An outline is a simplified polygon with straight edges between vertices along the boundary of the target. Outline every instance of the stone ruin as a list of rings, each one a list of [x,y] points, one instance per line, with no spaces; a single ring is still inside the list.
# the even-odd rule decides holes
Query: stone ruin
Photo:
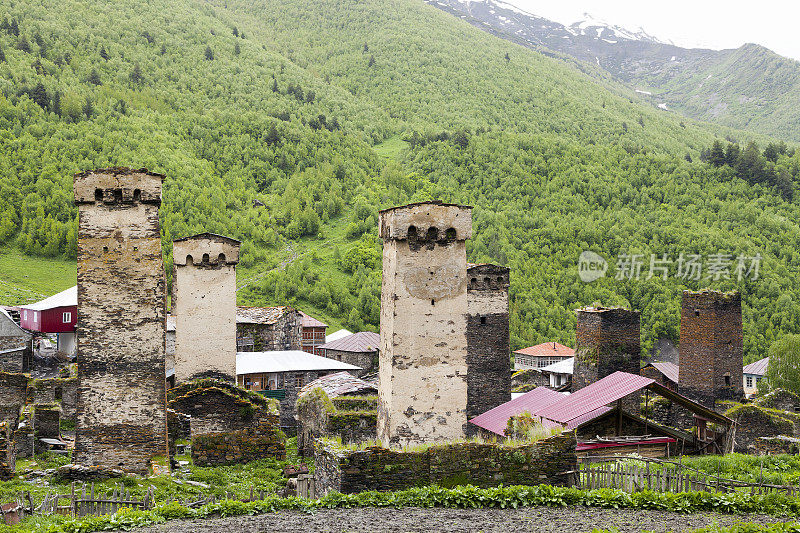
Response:
[[[172,312],[176,319],[175,348],[175,375],[177,383],[204,378],[212,378],[232,383],[236,383],[236,313],[236,265],[239,259],[240,242],[231,238],[207,233],[173,241],[173,261],[174,269],[172,299]]]
[[[115,468],[146,475],[155,461],[165,460],[168,454],[165,379],[165,284],[158,216],[164,176],[146,171],[123,168],[107,168],[75,174],[74,191],[79,213],[78,248],[78,292],[77,355],[78,377],[76,435],[73,461],[79,465]]]

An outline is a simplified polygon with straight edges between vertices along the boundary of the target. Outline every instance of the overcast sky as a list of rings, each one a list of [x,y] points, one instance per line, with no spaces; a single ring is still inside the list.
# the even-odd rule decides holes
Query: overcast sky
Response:
[[[641,27],[650,34],[662,40],[670,40],[682,47],[737,48],[748,41],[765,46],[782,55],[800,60],[800,36],[797,31],[800,20],[800,3],[795,0],[765,0],[743,3],[714,0],[674,0],[670,2],[656,2],[645,0],[506,0],[532,13],[567,25],[582,19],[585,12],[602,21],[635,30]]]

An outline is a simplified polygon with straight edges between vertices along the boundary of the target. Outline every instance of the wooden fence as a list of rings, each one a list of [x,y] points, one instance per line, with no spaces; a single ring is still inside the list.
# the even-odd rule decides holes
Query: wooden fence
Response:
[[[749,492],[753,494],[764,494],[772,492],[782,492],[792,496],[800,496],[800,488],[789,485],[776,485],[763,482],[763,465],[761,483],[745,482],[726,478],[698,470],[676,462],[649,458],[621,459],[617,457],[591,457],[592,461],[603,461],[598,464],[587,461],[579,465],[577,473],[578,487],[586,489],[608,488],[619,489],[630,493],[645,490],[661,492],[685,492],[696,491],[719,492]]]
[[[33,510],[43,514],[53,514],[70,515],[78,517],[93,515],[113,514],[122,508],[149,509],[153,507],[155,487],[151,485],[144,497],[140,500],[131,496],[130,491],[120,484],[114,488],[110,494],[101,495],[99,492],[95,494],[94,482],[87,488],[86,484],[82,484],[79,489],[73,482],[70,494],[46,494],[41,504]]]

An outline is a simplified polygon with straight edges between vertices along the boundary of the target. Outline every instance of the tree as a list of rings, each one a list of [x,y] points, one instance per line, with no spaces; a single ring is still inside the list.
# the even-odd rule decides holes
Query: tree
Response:
[[[793,199],[794,188],[792,179],[790,173],[785,169],[780,169],[775,179],[776,183],[775,184],[778,191],[785,200],[791,202]]]
[[[6,60],[6,58],[2,47],[0,47],[0,62],[5,62]]]
[[[17,49],[21,51],[26,53],[30,53],[30,45],[28,41],[25,36],[22,36],[18,41],[17,45]]]
[[[107,60],[109,59],[109,56],[105,48],[106,47],[101,47],[99,54],[102,59]]]
[[[374,66],[375,62],[376,62],[374,56],[375,55],[371,55],[369,60],[368,63],[368,67],[370,67]]]
[[[240,46],[238,42],[238,40],[235,44],[234,50],[234,54],[236,55],[240,55],[241,49],[240,51]]]
[[[212,60],[214,59],[214,55],[210,45],[207,45],[206,49],[205,50],[205,59],[208,60]]]
[[[800,335],[790,334],[774,342],[770,347],[768,352],[769,362],[765,376],[769,389],[784,389],[800,395]]]
[[[369,48],[367,43],[365,42],[363,46],[363,52],[365,53],[369,51]]]
[[[98,86],[102,84],[100,77],[97,71],[93,68],[89,75],[88,80],[88,82],[94,85]]]
[[[61,109],[61,94],[59,90],[56,90],[53,96],[51,103],[51,111],[56,114],[60,116],[62,112]]]
[[[84,115],[85,115],[87,119],[91,119],[94,113],[94,109],[92,101],[90,97],[87,97],[82,111]]]
[[[50,101],[45,88],[43,84],[39,82],[32,91],[31,96],[33,101],[43,109],[46,110],[48,109]]]
[[[273,78],[271,89],[273,93],[277,93],[279,90],[277,80]]]
[[[507,63],[510,62],[510,57],[508,52],[506,52],[505,55],[505,60]]]
[[[232,30],[233,35],[236,37],[240,36],[239,35],[239,32],[237,27],[235,25]]]
[[[729,143],[726,148],[725,155],[725,164],[733,168],[737,165],[740,153],[740,149],[738,144],[734,143]]]
[[[716,167],[720,167],[726,163],[726,157],[725,150],[721,141],[717,139],[714,142],[711,148],[708,158],[708,162],[712,165]]]
[[[136,63],[133,68],[130,74],[130,81],[134,84],[139,84],[143,82],[143,77],[140,66]]]
[[[10,34],[14,36],[19,36],[20,32],[17,20],[13,18],[10,24]]]

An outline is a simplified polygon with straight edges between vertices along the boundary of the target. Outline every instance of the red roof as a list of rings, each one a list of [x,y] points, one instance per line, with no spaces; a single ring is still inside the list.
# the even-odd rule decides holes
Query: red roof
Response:
[[[556,342],[546,342],[516,351],[513,353],[532,356],[553,356],[572,357],[575,353],[573,349]]]
[[[324,323],[313,317],[312,317],[301,311],[300,313],[302,317],[302,327],[305,328],[313,327],[328,328],[327,324]]]
[[[578,452],[587,450],[614,447],[657,444],[666,444],[676,442],[676,439],[668,437],[658,437],[656,438],[644,438],[639,440],[603,442],[581,443],[577,443],[576,450]]]
[[[754,375],[765,376],[769,361],[769,358],[765,358],[752,363],[751,363],[743,367],[743,374],[749,374]]]
[[[673,363],[665,362],[657,362],[651,364],[655,368],[671,381],[675,383],[679,383],[679,366]]]
[[[328,349],[349,352],[372,352],[379,351],[380,347],[380,334],[372,332],[359,332],[334,341],[317,346],[317,348]]]
[[[472,419],[470,423],[499,435],[503,436],[509,420],[512,416],[516,416],[526,412],[535,415],[543,409],[565,398],[562,394],[545,387],[539,387],[514,399],[498,406]]]
[[[548,407],[538,412],[539,416],[564,424],[571,425],[572,421],[580,417],[589,415],[593,411],[612,403],[651,384],[656,383],[652,379],[641,376],[618,371],[573,393],[559,402]]]

